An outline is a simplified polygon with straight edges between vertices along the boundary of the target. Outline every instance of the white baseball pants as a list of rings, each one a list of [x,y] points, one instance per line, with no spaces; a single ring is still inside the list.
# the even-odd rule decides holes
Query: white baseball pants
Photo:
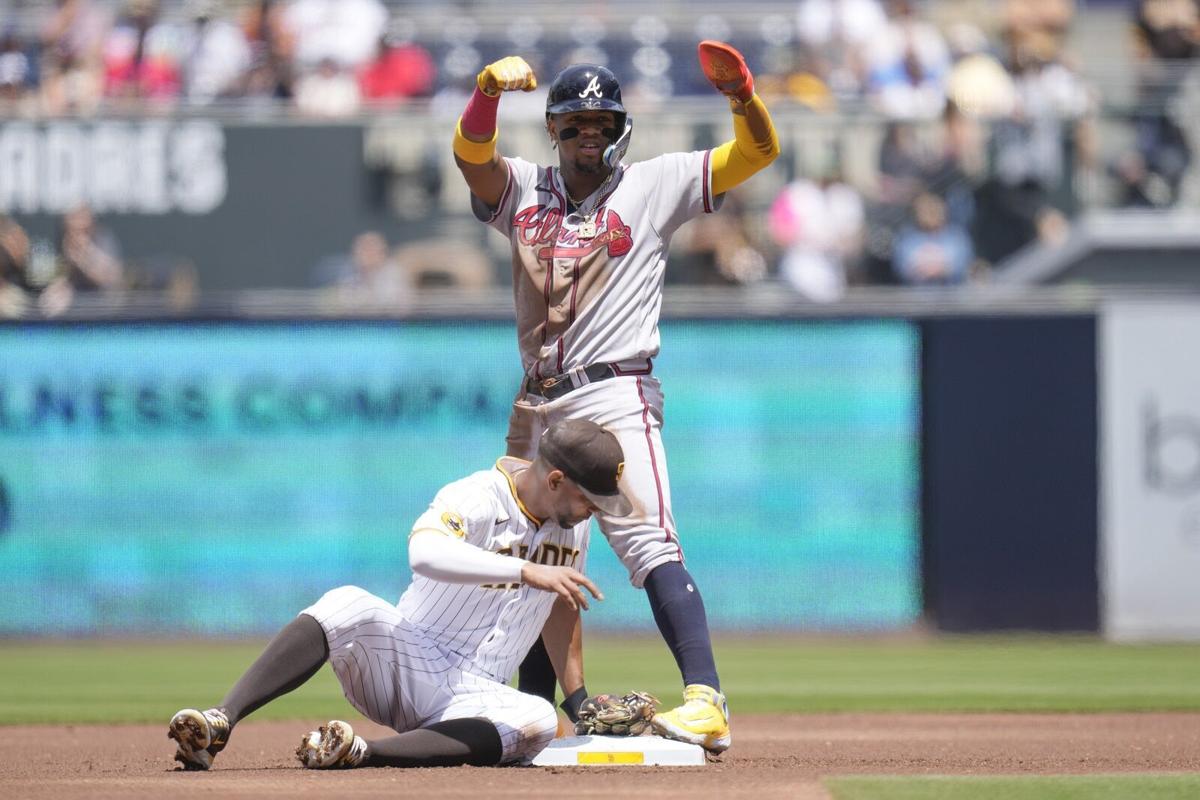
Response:
[[[556,399],[548,400],[522,391],[514,402],[507,440],[507,455],[531,460],[535,457],[540,436],[549,426],[563,419],[576,418],[588,419],[606,428],[618,438],[626,459],[620,487],[633,504],[632,514],[622,518],[598,516],[599,527],[629,572],[631,583],[639,589],[653,568],[670,561],[684,561],[671,510],[670,490],[661,433],[663,417],[663,396],[659,380],[651,375],[614,377],[581,386]]]
[[[367,718],[402,733],[444,720],[479,717],[495,723],[502,740],[502,763],[528,763],[553,739],[558,725],[554,706],[542,699],[452,665],[447,656],[402,616],[394,605],[353,585],[331,590],[301,613],[314,617],[323,628],[328,642],[330,663],[350,704]]]

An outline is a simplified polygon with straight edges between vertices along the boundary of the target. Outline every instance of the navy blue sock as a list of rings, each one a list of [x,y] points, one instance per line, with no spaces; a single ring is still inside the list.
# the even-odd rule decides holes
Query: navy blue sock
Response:
[[[476,718],[459,718],[443,721],[387,738],[368,742],[368,754],[362,766],[413,768],[419,767],[492,766],[500,763],[503,753],[501,736],[495,725],[486,719]]]
[[[518,668],[518,691],[543,698],[553,705],[556,697],[557,678],[543,640],[540,636]]]
[[[273,638],[264,651],[228,693],[219,707],[226,713],[232,725],[272,700],[296,689],[316,674],[328,658],[329,648],[323,628],[311,615],[299,614]]]
[[[655,620],[678,665],[685,684],[702,684],[720,690],[703,601],[693,579],[681,562],[668,562],[652,570],[644,584]]]

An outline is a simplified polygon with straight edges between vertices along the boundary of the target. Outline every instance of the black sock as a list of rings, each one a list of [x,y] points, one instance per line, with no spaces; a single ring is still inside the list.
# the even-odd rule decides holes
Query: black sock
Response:
[[[685,684],[702,684],[721,691],[714,659],[703,600],[691,576],[681,562],[668,562],[653,569],[644,584],[649,598],[654,618],[679,667]]]
[[[368,752],[362,766],[377,767],[446,767],[467,765],[476,766],[493,766],[500,763],[502,755],[502,741],[498,730],[492,722],[479,718],[464,718],[444,721],[388,738],[368,742]]]
[[[557,680],[552,663],[541,637],[539,637],[521,664],[518,671],[518,691],[545,699],[554,706]]]
[[[281,630],[270,642],[262,653],[228,693],[220,706],[226,713],[232,725],[270,701],[299,687],[315,674],[328,658],[328,646],[322,626],[311,616],[301,614]]]

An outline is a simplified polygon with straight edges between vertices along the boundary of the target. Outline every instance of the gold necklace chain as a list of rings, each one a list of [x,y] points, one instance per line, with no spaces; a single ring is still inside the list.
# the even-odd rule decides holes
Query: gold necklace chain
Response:
[[[567,186],[565,177],[563,177],[562,182],[564,193],[569,201],[575,206],[576,210],[582,213],[582,202],[571,195]],[[610,171],[603,181],[595,190],[584,197],[584,202],[590,197],[598,192],[608,185],[616,174],[616,169]]]

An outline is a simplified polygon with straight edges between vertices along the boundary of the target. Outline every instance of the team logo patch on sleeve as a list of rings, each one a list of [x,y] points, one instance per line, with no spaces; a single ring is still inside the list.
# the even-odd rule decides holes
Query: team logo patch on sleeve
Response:
[[[464,539],[467,533],[464,521],[461,515],[449,511],[441,514],[441,521],[448,531],[458,538]]]

